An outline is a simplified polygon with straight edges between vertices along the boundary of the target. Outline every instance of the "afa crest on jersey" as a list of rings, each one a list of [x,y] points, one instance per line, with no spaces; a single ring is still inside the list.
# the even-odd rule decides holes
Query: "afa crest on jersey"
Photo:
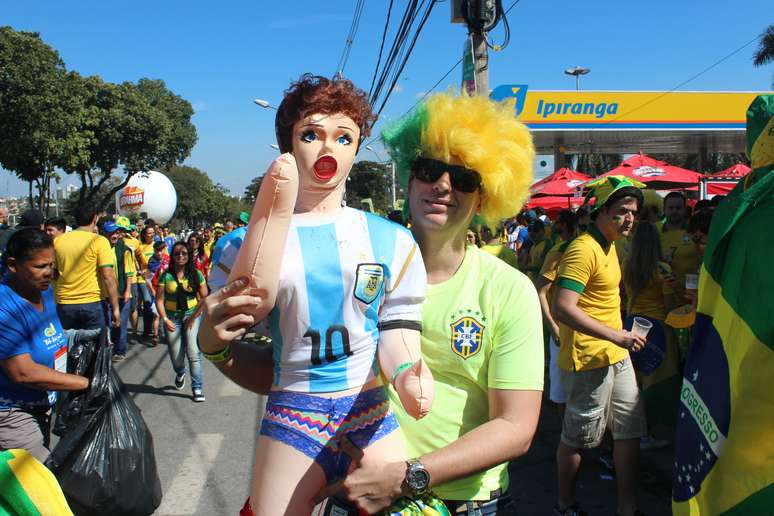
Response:
[[[467,359],[477,354],[482,347],[484,326],[472,317],[466,316],[451,324],[451,347],[453,352],[464,359]]]
[[[380,264],[360,264],[357,266],[354,292],[354,297],[367,304],[371,303],[379,296],[382,291],[384,283],[384,267]]]

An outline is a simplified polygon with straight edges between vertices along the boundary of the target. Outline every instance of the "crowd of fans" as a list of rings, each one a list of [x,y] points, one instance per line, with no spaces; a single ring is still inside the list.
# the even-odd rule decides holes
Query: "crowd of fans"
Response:
[[[208,281],[220,238],[246,223],[242,220],[174,233],[152,220],[131,222],[127,217],[103,216],[84,206],[75,210],[72,229],[62,217],[45,219],[33,209],[24,214],[14,229],[0,220],[0,238],[4,278],[0,286],[0,317],[5,331],[0,332],[0,350],[23,344],[30,353],[0,359],[0,411],[5,411],[0,426],[0,448],[24,447],[43,461],[48,453],[48,416],[57,390],[87,389],[89,379],[64,373],[61,349],[67,349],[67,331],[109,328],[116,363],[126,359],[130,334],[154,347],[162,337],[167,344],[176,389],[183,389],[189,373],[193,401],[204,402],[202,360],[196,341],[203,298],[209,294]],[[690,315],[696,308],[696,282],[713,212],[721,198],[697,202],[692,208],[680,191],[662,197],[645,192],[628,236],[608,243],[613,246],[622,271],[620,311],[624,321],[643,316],[660,327],[649,338],[658,340],[666,355],[655,371],[632,370],[644,401],[646,434],[637,441],[642,450],[669,444],[678,402],[679,382],[670,389],[654,389],[655,397],[647,391],[665,378],[679,378],[689,342],[684,324],[670,325],[670,314]],[[573,381],[561,368],[560,344],[567,336],[560,327],[568,318],[555,309],[557,284],[565,252],[578,235],[593,235],[599,215],[588,204],[575,211],[563,210],[551,217],[541,209],[527,210],[493,228],[481,224],[469,227],[467,241],[526,274],[535,285],[543,312],[545,340],[549,362],[549,397],[563,417],[568,400],[566,382]],[[563,441],[557,454],[560,479],[560,498],[568,502],[556,514],[574,514],[573,486],[577,465],[561,463],[573,459],[576,446],[566,442],[563,430]],[[44,347],[34,343],[38,331],[45,331]],[[622,464],[632,456],[616,460],[616,468],[625,473],[628,468]],[[630,351],[638,350],[638,341],[632,341]],[[562,491],[562,473],[568,476]]]
[[[0,411],[11,410],[0,422],[0,448],[26,447],[39,458],[45,458],[44,448],[48,442],[49,409],[55,398],[54,391],[87,388],[86,379],[58,373],[64,370],[61,348],[66,349],[66,336],[76,331],[109,328],[114,363],[126,359],[130,333],[149,346],[157,346],[160,336],[165,336],[174,373],[174,386],[183,389],[187,375],[183,359],[188,356],[193,401],[204,402],[200,355],[195,343],[198,316],[197,301],[206,296],[211,254],[219,239],[236,225],[231,221],[197,229],[184,229],[177,235],[150,219],[132,223],[125,216],[101,216],[89,207],[79,207],[73,213],[72,228],[64,217],[45,218],[39,211],[32,209],[22,214],[16,227],[8,226],[6,211],[0,212],[0,249],[2,253],[3,294],[0,303],[3,343],[0,347],[11,358],[0,358]],[[39,341],[37,332],[44,332],[43,346]],[[27,415],[17,417],[16,410]],[[37,310],[28,310],[31,303]]]

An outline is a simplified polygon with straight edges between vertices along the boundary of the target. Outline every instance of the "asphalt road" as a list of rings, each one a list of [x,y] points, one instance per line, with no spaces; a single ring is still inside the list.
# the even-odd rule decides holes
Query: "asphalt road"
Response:
[[[247,497],[261,400],[259,396],[243,390],[226,378],[211,364],[204,359],[204,392],[208,401],[201,403],[193,403],[189,376],[183,390],[177,391],[173,385],[174,375],[164,342],[154,348],[146,347],[143,341],[131,339],[128,358],[117,365],[116,369],[139,407],[154,439],[156,458],[164,496],[156,515],[237,515]]]
[[[261,398],[238,387],[223,376],[209,362],[204,361],[204,391],[208,401],[199,404],[192,401],[189,377],[184,389],[178,392],[173,385],[174,374],[163,342],[154,348],[147,347],[143,341],[131,337],[128,358],[115,367],[140,409],[153,435],[156,456],[164,497],[156,515],[236,515],[244,502],[249,486],[258,420],[262,411]],[[529,453],[511,464],[511,492],[516,502],[519,516],[548,515],[556,499],[555,447],[559,437],[559,419],[553,406],[545,401],[538,431]],[[642,510],[650,516],[670,514],[671,448],[642,453],[640,501]],[[577,496],[583,507],[592,515],[615,515],[615,479],[598,461],[599,451],[591,451],[585,458],[578,482]]]

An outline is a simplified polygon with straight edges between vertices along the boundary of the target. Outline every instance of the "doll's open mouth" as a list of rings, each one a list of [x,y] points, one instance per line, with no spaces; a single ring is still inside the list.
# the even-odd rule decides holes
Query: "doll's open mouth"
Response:
[[[319,158],[314,165],[313,170],[315,177],[319,180],[324,181],[328,181],[336,175],[337,169],[337,161],[331,156],[324,156]]]

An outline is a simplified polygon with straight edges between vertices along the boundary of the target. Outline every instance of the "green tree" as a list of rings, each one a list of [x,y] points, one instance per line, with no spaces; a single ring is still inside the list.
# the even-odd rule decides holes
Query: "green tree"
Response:
[[[109,202],[117,191],[124,187],[135,173],[146,170],[170,168],[185,159],[190,153],[196,141],[196,130],[190,120],[193,110],[188,102],[166,89],[163,82],[141,79],[136,86],[129,82],[118,84],[105,83],[97,77],[85,78],[86,111],[85,122],[82,131],[91,136],[86,157],[75,162],[65,171],[77,173],[81,177],[82,185],[79,196],[80,202],[93,203],[102,208]],[[107,192],[102,193],[102,187],[114,174],[122,180]]]
[[[247,205],[252,206],[254,203],[261,185],[263,176],[254,177],[245,189],[243,196],[243,200]]]
[[[87,140],[76,128],[82,114],[81,99],[72,93],[77,85],[77,79],[66,72],[64,63],[57,52],[42,41],[37,33],[15,31],[9,27],[0,27],[0,126],[0,165],[29,183],[29,203],[47,210],[51,184],[56,168],[67,164],[73,156],[82,154]],[[33,203],[33,183],[38,188],[38,203]]]
[[[164,172],[173,184],[178,195],[178,204],[174,217],[191,227],[221,219],[226,211],[226,200],[222,191],[212,181],[206,173],[197,168],[189,166],[175,166]]]
[[[577,155],[577,164],[575,168],[578,171],[594,177],[606,172],[619,165],[622,160],[622,155],[618,154],[585,153]]]
[[[770,63],[774,63],[774,24],[768,26],[766,30],[760,36],[759,46],[754,55],[753,60],[755,66],[763,66]],[[774,89],[774,78],[772,81],[772,86]]]
[[[347,181],[347,188],[346,197],[348,205],[360,209],[362,199],[370,198],[376,211],[385,213],[391,210],[390,202],[388,177],[390,173],[388,165],[371,161],[364,160],[354,163]]]

